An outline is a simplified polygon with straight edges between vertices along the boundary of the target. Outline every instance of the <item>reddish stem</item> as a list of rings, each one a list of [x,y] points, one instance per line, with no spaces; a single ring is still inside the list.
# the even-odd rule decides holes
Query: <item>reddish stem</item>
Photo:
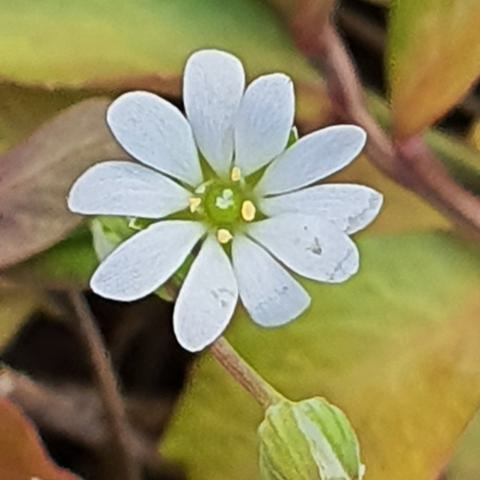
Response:
[[[469,230],[477,236],[480,236],[480,199],[465,189],[452,178],[443,164],[426,146],[421,137],[415,137],[396,143],[392,142],[368,111],[365,104],[363,91],[351,59],[339,35],[331,24],[327,22],[317,38],[317,54],[325,71],[329,93],[335,113],[340,120],[354,123],[363,127],[368,134],[367,155],[370,161],[384,173],[394,180],[420,195],[445,214],[457,224]]]

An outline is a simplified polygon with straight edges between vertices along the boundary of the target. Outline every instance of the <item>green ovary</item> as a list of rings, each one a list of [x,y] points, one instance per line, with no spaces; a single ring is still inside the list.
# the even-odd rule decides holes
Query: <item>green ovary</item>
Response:
[[[216,183],[208,186],[204,199],[204,206],[205,212],[211,222],[218,226],[228,226],[237,222],[241,217],[241,210],[243,199],[242,193],[237,185]]]

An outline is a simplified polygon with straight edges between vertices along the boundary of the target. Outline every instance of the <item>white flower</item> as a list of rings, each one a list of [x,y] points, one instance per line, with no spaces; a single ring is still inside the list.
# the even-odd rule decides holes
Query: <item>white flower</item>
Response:
[[[184,75],[183,95],[187,118],[172,104],[151,93],[133,92],[122,95],[108,108],[107,121],[114,135],[123,148],[141,163],[110,161],[94,165],[78,179],[71,190],[68,202],[71,211],[89,215],[116,215],[149,219],[169,218],[152,224],[123,243],[101,263],[91,279],[91,287],[99,295],[121,301],[132,301],[152,293],[176,272],[199,241],[203,242],[182,286],[174,309],[174,329],[179,342],[190,351],[201,350],[222,334],[232,316],[239,296],[245,308],[257,324],[267,327],[282,325],[299,316],[310,305],[309,295],[285,268],[310,279],[332,283],[342,282],[358,271],[359,259],[357,248],[348,235],[362,229],[374,219],[382,204],[382,196],[370,188],[349,184],[311,185],[349,164],[362,150],[367,136],[360,127],[348,125],[334,126],[313,132],[287,148],[294,120],[294,91],[290,78],[279,73],[259,77],[245,89],[245,76],[241,62],[229,53],[205,49],[193,54],[187,62]]]

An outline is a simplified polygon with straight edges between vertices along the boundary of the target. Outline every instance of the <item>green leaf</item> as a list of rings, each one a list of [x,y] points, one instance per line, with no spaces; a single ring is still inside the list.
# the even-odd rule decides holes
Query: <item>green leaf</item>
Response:
[[[305,282],[313,297],[312,307],[302,318],[282,328],[265,329],[255,326],[242,311],[236,316],[227,336],[248,361],[283,394],[295,400],[321,395],[342,409],[351,421],[359,438],[368,480],[431,480],[437,476],[465,425],[475,412],[480,399],[480,331],[478,324],[480,273],[480,252],[448,234],[432,234],[367,237],[360,241],[362,268],[359,274],[346,284],[333,286]],[[259,479],[256,431],[263,414],[251,398],[206,354],[195,370],[187,392],[161,448],[162,454],[185,464],[190,480]]]
[[[51,248],[35,256],[30,259],[4,271],[0,277],[0,286],[2,279],[6,284],[11,283],[34,289],[63,289],[70,288],[85,289],[89,288],[89,280],[99,263],[99,258],[102,259],[115,248],[138,231],[128,227],[128,220],[120,217],[97,217],[91,221],[91,231],[83,227],[74,232],[70,237]],[[155,292],[159,297],[169,302],[173,302],[193,260],[193,256],[189,255],[180,268]]]
[[[188,55],[197,49],[210,47],[225,49],[239,55],[246,64],[248,75],[253,77],[265,72],[282,71],[289,73],[296,82],[301,118],[306,122],[320,119],[328,103],[323,94],[323,82],[308,61],[297,54],[288,33],[273,10],[258,0],[145,0],[141,2],[130,0],[120,2],[85,0],[46,0],[39,2],[0,0],[0,59],[0,76],[17,84],[53,87],[125,89],[141,88],[160,91],[165,94],[178,94],[180,90],[180,78]]]
[[[66,204],[66,198],[71,184],[86,168],[99,161],[111,158],[126,158],[126,155],[114,141],[105,124],[105,113],[108,101],[104,99],[90,99],[69,108],[45,124],[31,136],[14,148],[0,156],[0,237],[2,241],[0,252],[0,269],[7,267],[25,259],[53,245],[68,235],[81,221],[81,217],[68,211]]]
[[[445,480],[478,480],[480,471],[480,460],[478,454],[478,447],[480,440],[480,415],[478,412],[475,417],[461,437],[454,454],[448,466],[445,470],[446,473]]]
[[[480,75],[480,2],[476,0],[395,0],[392,5],[389,33],[388,61],[392,109],[396,134],[400,137],[407,137],[421,132],[441,117],[462,98]]]
[[[66,288],[88,288],[88,282],[98,263],[97,255],[94,250],[90,232],[85,228],[81,228],[68,238],[42,253],[3,272],[2,276],[8,281],[27,286],[47,289]]]
[[[1,286],[0,291],[0,352],[30,316],[43,302],[40,295],[31,289]]]

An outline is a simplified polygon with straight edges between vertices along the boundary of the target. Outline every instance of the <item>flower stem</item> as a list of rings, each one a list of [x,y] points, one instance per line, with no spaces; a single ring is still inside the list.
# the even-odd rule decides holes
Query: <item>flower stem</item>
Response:
[[[130,436],[130,431],[123,401],[115,374],[100,332],[97,326],[90,308],[82,294],[76,291],[69,291],[68,297],[75,313],[78,318],[78,325],[81,339],[83,342],[93,368],[95,379],[105,412],[105,417],[110,429],[112,445],[115,449],[117,454],[115,460],[120,466],[118,475],[122,475],[122,480],[140,480],[141,476],[139,467],[133,454],[129,440]]]
[[[213,356],[232,377],[238,383],[264,408],[281,401],[284,397],[277,391],[265,380],[239,355],[228,341],[223,337],[221,337],[210,346],[210,351]]]

